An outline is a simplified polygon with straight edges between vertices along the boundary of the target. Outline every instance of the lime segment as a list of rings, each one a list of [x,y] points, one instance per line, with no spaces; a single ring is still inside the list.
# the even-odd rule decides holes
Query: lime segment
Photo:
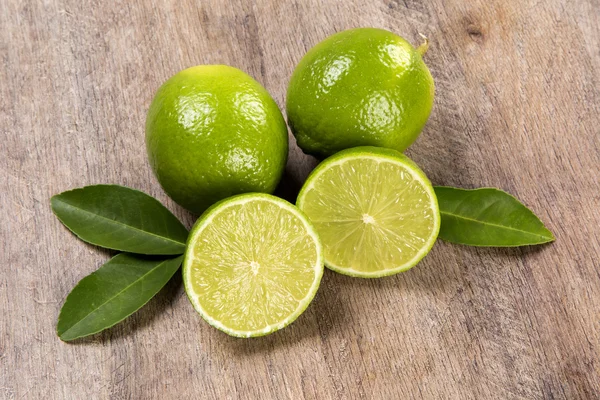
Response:
[[[300,209],[306,213],[315,226],[324,246],[325,264],[332,270],[344,274],[361,277],[380,277],[404,271],[414,266],[429,252],[437,237],[440,225],[440,216],[436,197],[430,182],[414,162],[397,151],[372,147],[359,147],[340,152],[321,163],[309,177],[299,195],[297,203]]]
[[[294,205],[273,196],[262,194],[246,194],[232,197],[216,204],[202,216],[191,231],[183,267],[184,284],[190,301],[203,318],[213,326],[233,336],[247,337],[264,335],[284,327],[293,321],[305,310],[317,291],[323,272],[323,252],[317,234],[308,219]]]

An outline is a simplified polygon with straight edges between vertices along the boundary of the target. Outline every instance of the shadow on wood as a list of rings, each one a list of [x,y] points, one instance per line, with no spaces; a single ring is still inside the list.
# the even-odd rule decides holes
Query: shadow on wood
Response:
[[[537,254],[543,251],[547,251],[548,247],[552,246],[554,242],[551,242],[533,246],[507,247],[475,247],[456,244],[452,246],[459,246],[461,250],[472,255],[476,255],[480,257],[490,257],[496,259],[512,259],[517,260],[528,256]]]
[[[326,270],[320,288],[316,296],[303,314],[299,316],[297,320],[283,329],[263,337],[244,339],[231,337],[215,330],[210,341],[217,341],[222,351],[236,357],[250,356],[257,353],[269,354],[279,348],[290,348],[303,341],[310,341],[316,337],[327,338],[331,330],[344,330],[344,324],[352,322],[348,317],[350,312],[348,305],[341,301],[336,293],[328,289],[336,283],[330,281],[335,279],[336,274]]]
[[[274,193],[274,195],[284,199],[293,204],[295,204],[299,192],[303,185],[304,181],[300,181],[294,174],[291,174],[287,166],[279,184]]]

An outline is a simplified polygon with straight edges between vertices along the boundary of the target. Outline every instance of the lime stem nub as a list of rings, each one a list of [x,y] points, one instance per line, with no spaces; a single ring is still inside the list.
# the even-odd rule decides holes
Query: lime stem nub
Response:
[[[423,39],[424,40],[422,44],[418,46],[416,50],[418,51],[421,56],[424,56],[427,51],[429,47],[429,39],[424,35],[420,33],[419,34]]]

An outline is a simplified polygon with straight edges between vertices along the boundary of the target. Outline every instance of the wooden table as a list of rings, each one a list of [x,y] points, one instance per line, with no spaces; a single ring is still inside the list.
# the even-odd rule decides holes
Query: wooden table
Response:
[[[156,399],[227,398],[294,399],[599,399],[600,395],[600,5],[599,0],[410,0],[184,1],[0,0],[0,231],[0,399]],[[64,298],[79,280],[100,266],[113,253],[81,243],[50,213],[49,196],[68,189],[96,183],[117,183],[137,188],[157,197],[190,227],[195,218],[170,200],[160,188],[146,161],[143,120],[157,86],[177,71],[196,64],[223,63],[239,67],[261,81],[283,109],[286,87],[294,66],[311,46],[334,32],[361,25],[391,29],[417,44],[421,32],[432,40],[426,59],[438,88],[433,114],[420,138],[408,151],[435,183],[465,187],[495,186],[513,193],[536,212],[558,238],[552,245],[517,249],[476,249],[439,242],[419,266],[399,276],[376,280],[354,279],[326,271],[317,299],[293,325],[270,336],[249,340],[233,339],[205,324],[186,300],[179,275],[143,309],[119,325],[94,337],[66,344],[55,336],[56,319]],[[291,200],[315,162],[292,144],[285,182],[279,192]]]

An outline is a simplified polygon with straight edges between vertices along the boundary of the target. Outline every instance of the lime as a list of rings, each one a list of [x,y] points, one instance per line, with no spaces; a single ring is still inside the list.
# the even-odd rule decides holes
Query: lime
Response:
[[[296,68],[289,84],[286,107],[289,125],[303,152],[320,157],[325,157],[343,149],[366,145],[391,148],[403,152],[417,137],[423,128],[431,112],[434,96],[434,84],[432,76],[421,57],[427,47],[427,43],[416,49],[401,37],[386,30],[371,28],[359,28],[345,31],[332,35],[308,51]]]
[[[162,85],[155,96],[148,112],[146,124],[146,143],[150,164],[163,189],[173,200],[193,212],[200,213],[215,202],[235,194],[250,192],[273,192],[281,177],[286,163],[288,148],[288,138],[286,125],[282,115],[275,102],[261,85],[245,73],[235,68],[223,65],[200,65],[179,72]]]
[[[440,226],[440,217],[437,200],[431,184],[419,167],[407,157],[394,150],[372,147],[359,147],[340,152],[322,162],[311,174],[299,194],[297,205],[312,221],[322,241],[324,249],[325,265],[337,272],[348,275],[368,278],[390,275],[407,270],[417,264],[431,249],[437,237]]]
[[[294,321],[306,308],[316,294],[323,272],[322,248],[315,230],[304,214],[290,203],[270,195],[253,193],[234,196],[216,204],[203,214],[191,231],[183,265],[183,278],[187,295],[197,311],[209,324],[233,336],[248,337],[265,335],[282,328]]]

